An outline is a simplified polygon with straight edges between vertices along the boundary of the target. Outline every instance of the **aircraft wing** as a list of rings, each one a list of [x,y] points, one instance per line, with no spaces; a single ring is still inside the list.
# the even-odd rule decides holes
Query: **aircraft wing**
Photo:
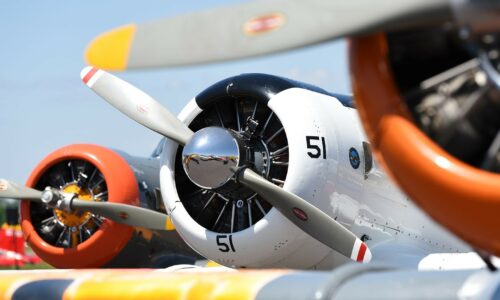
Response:
[[[348,298],[371,299],[379,298],[444,299],[466,297],[472,299],[494,299],[500,295],[500,275],[484,271],[440,271],[421,272],[397,269],[371,264],[366,265],[350,264],[333,272],[279,270],[244,270],[233,272],[200,269],[171,272],[167,270],[66,270],[4,271],[0,272],[0,294],[6,299],[25,299],[32,298],[43,299],[219,299],[343,299]],[[473,280],[480,277],[482,281]]]

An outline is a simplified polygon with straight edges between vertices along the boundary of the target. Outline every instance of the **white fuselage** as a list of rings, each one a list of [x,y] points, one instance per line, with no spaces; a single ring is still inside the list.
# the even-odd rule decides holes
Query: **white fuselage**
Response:
[[[364,240],[373,254],[373,260],[416,268],[423,258],[433,253],[450,253],[471,251],[468,247],[431,220],[406,197],[390,180],[375,161],[371,162],[371,155],[363,145],[367,141],[355,109],[343,105],[336,98],[299,88],[291,88],[275,95],[269,100],[268,105],[284,126],[289,146],[289,168],[283,188],[300,196],[319,208]],[[178,145],[172,141],[167,141],[164,146],[160,176],[162,193],[167,208],[178,231],[188,244],[205,257],[227,266],[248,267],[276,267],[329,269],[348,260],[301,231],[274,208],[261,220],[249,228],[229,235],[236,251],[222,252],[218,246],[221,234],[205,229],[189,216],[178,197],[175,183],[174,164],[175,155]],[[180,120],[189,124],[201,111],[193,99],[179,115]]]

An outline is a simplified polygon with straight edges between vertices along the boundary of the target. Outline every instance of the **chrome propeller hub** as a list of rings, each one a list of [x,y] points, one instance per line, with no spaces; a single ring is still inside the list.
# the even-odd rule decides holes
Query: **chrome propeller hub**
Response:
[[[184,170],[191,181],[198,186],[205,189],[215,189],[221,187],[231,180],[234,174],[231,169],[239,166],[241,158],[241,147],[236,137],[231,131],[218,127],[206,127],[195,133],[182,151],[182,162]]]

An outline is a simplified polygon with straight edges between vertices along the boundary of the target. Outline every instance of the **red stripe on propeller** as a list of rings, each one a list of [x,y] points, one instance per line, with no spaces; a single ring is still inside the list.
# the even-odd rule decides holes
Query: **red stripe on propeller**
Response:
[[[361,243],[359,251],[357,257],[357,262],[363,262],[363,261],[367,247],[365,243]]]
[[[92,69],[82,78],[84,79],[82,79],[85,84],[87,84],[89,80],[93,77],[98,70],[97,68],[92,67]]]

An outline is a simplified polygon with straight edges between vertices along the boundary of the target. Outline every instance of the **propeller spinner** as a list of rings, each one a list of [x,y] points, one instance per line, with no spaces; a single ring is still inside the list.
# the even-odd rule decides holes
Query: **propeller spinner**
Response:
[[[200,187],[206,189],[215,189],[221,187],[230,181],[233,176],[233,172],[231,172],[231,168],[237,167],[242,163],[240,146],[236,137],[228,130],[218,127],[207,127],[195,133],[183,149],[182,156],[183,166],[184,170],[191,181]]]

